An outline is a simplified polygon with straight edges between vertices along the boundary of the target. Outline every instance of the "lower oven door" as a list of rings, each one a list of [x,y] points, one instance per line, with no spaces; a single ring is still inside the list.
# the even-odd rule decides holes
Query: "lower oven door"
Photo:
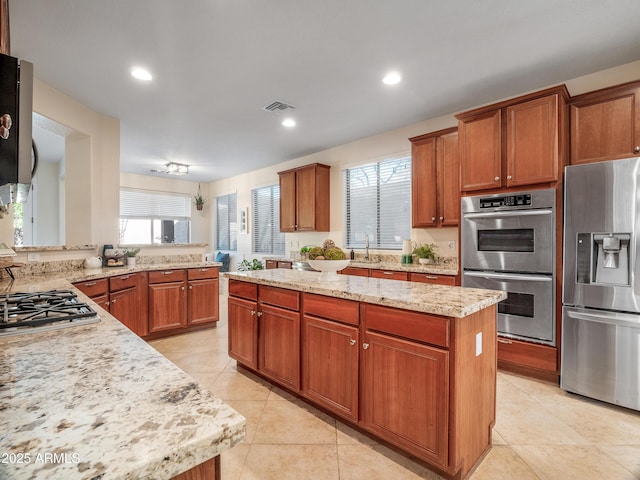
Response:
[[[498,304],[498,334],[503,336],[537,342],[555,346],[555,294],[554,279],[552,275],[530,274],[472,271],[463,271],[462,286],[467,287],[507,291],[507,298]]]

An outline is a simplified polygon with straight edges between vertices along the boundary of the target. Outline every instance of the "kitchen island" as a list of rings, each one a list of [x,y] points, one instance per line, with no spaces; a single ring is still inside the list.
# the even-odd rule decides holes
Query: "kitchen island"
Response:
[[[507,296],[505,292],[342,275],[331,281],[319,281],[319,272],[274,269],[261,271],[226,273],[229,280],[229,353],[239,364],[359,429],[412,455],[446,478],[468,477],[490,448],[492,427],[495,421],[496,361],[496,304]]]
[[[190,479],[216,465],[219,454],[241,441],[245,435],[245,419],[199,384],[92,301],[78,292],[99,314],[100,322],[45,332],[0,338],[0,479],[126,479],[145,478],[162,479],[181,478],[187,471]],[[74,288],[64,279],[34,281],[28,278],[2,284],[5,292],[68,289]]]

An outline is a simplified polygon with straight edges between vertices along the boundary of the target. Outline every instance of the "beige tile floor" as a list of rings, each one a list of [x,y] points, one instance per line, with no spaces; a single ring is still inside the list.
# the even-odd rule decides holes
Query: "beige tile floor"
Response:
[[[247,418],[246,441],[221,455],[223,480],[339,480],[379,480],[440,479],[433,472],[381,445],[290,395],[245,371],[238,371],[236,364],[227,354],[226,296],[221,295],[221,320],[217,328],[149,342],[158,350]],[[625,480],[640,479],[640,414],[566,393],[554,385],[499,371],[497,382],[497,417],[493,437],[493,448],[470,478],[474,480],[530,480]]]

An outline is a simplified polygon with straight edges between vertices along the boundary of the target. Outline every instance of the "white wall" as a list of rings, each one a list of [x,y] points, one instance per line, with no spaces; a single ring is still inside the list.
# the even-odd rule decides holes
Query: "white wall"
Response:
[[[410,155],[410,143],[407,138],[458,125],[454,113],[427,120],[303,157],[245,174],[211,183],[209,191],[213,200],[216,196],[237,192],[238,209],[250,206],[250,191],[256,187],[277,184],[278,180],[277,172],[298,166],[316,162],[331,165],[331,231],[327,233],[296,233],[286,234],[286,255],[302,246],[309,244],[320,244],[325,238],[331,238],[340,246],[344,246],[344,208],[342,171],[347,168],[389,158]],[[614,85],[640,79],[640,61],[638,61],[564,82],[572,96]],[[439,229],[412,229],[411,240],[421,243],[437,243],[439,254],[445,256],[458,256],[458,228],[441,228]],[[236,261],[244,256],[250,257],[260,257],[251,253],[251,235],[238,235],[238,250],[236,256]],[[212,222],[211,245],[215,248],[215,222]],[[538,91],[552,85],[542,85]],[[453,241],[453,248],[449,248]]]

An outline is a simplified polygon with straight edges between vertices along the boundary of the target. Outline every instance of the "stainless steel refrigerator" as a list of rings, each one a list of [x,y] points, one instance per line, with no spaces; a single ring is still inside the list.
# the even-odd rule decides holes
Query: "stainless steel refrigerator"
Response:
[[[565,174],[564,249],[561,372],[561,389],[640,411],[640,284],[640,187],[640,157],[566,167]]]

